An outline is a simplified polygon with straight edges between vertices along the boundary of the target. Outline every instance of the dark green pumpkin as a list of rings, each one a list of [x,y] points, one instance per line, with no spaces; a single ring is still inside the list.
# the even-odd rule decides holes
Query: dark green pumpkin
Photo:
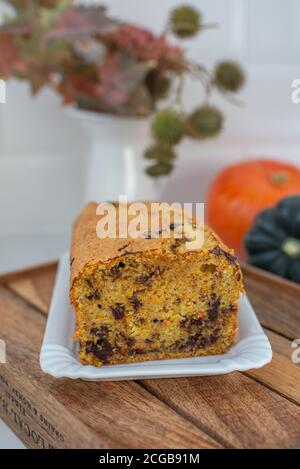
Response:
[[[291,280],[300,283],[300,197],[298,195],[282,199],[277,206],[263,211],[257,216],[251,229],[246,233],[245,240],[245,247],[248,258],[248,262],[253,265],[269,271],[280,276]]]

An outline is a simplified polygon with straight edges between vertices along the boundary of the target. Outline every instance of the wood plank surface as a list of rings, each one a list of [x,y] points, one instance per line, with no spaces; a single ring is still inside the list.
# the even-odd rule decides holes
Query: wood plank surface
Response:
[[[251,370],[245,374],[235,373],[224,376],[154,380],[144,380],[139,382],[87,383],[81,381],[55,380],[41,372],[38,363],[38,356],[55,277],[56,266],[52,264],[45,269],[28,271],[24,274],[6,279],[4,287],[0,288],[0,315],[7,311],[3,325],[6,332],[10,361],[8,374],[11,381],[19,383],[33,400],[38,402],[43,415],[50,415],[65,441],[47,438],[54,447],[71,447],[73,443],[78,447],[172,447],[228,447],[255,448],[300,446],[300,366],[291,362],[291,341],[300,336],[300,287],[248,266],[243,266],[246,288],[251,300],[272,344],[274,358],[270,364],[258,370]],[[22,439],[29,447],[37,446],[26,434]],[[72,417],[76,420],[78,433],[68,430],[68,425],[73,425]],[[16,425],[6,416],[6,422],[15,429]],[[38,400],[33,389],[37,390],[41,396]],[[78,446],[79,433],[82,440],[82,446]],[[49,399],[54,410],[50,410]]]
[[[16,275],[12,274],[10,277],[6,278],[4,283],[13,291],[25,299],[31,304],[46,315],[48,314],[58,265],[57,263],[52,263],[45,268],[41,267],[26,271],[23,276],[18,273]]]
[[[276,352],[274,348],[272,362],[260,369],[250,371],[245,374],[254,378],[268,387],[276,391],[297,404],[300,405],[300,367],[285,357]],[[300,422],[299,427],[300,429]]]
[[[228,375],[209,377],[185,378],[173,380],[146,380],[146,387],[162,400],[187,417],[196,424],[203,425],[210,430],[215,437],[223,440],[225,447],[250,448],[289,447],[299,444],[300,438],[300,428],[299,424],[300,408],[278,395],[259,383],[239,373],[232,373]]]
[[[259,319],[263,326],[273,331],[290,339],[300,338],[300,286],[294,283],[251,266],[247,265],[243,265],[245,288]]]
[[[39,420],[39,444],[45,440],[45,445],[57,448],[138,447],[218,448],[220,445],[199,428],[179,415],[173,410],[135,382],[123,382],[93,383],[63,379],[55,380],[41,372],[39,365],[39,353],[46,319],[33,308],[4,287],[0,288],[1,338],[7,342],[7,363],[0,367],[0,389],[2,418],[17,432],[28,447],[36,447],[35,443],[26,432],[26,428],[35,428],[37,416],[41,416]],[[53,432],[49,434],[47,426],[44,421],[50,422]],[[23,434],[17,426],[22,419]],[[55,438],[58,433],[63,438]],[[2,314],[7,310],[11,314]],[[3,411],[8,406],[9,412]],[[24,406],[24,401],[30,404]]]

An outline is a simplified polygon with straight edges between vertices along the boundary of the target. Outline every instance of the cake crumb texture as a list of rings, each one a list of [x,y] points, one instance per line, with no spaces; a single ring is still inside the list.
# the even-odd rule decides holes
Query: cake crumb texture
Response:
[[[71,261],[70,297],[77,319],[74,337],[78,342],[81,363],[97,366],[153,360],[189,357],[225,353],[234,343],[238,328],[237,316],[239,295],[243,292],[242,273],[233,251],[227,248],[207,225],[204,230],[204,243],[200,249],[190,250],[185,247],[186,238],[175,238],[176,227],[170,223],[170,238],[155,237],[150,231],[139,238],[97,238],[96,227],[99,218],[96,214],[97,203],[89,203],[75,222],[70,256]],[[194,218],[189,221],[194,227]],[[119,205],[115,203],[118,214]]]

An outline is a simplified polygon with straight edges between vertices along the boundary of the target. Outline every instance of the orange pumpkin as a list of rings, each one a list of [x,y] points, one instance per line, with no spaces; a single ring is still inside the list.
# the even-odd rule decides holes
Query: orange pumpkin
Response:
[[[274,205],[283,197],[295,194],[300,194],[300,170],[294,166],[277,161],[260,159],[244,162],[228,167],[219,174],[212,184],[208,194],[206,207],[208,222],[226,244],[233,248],[240,257],[244,255],[243,241],[246,231],[251,227],[256,215],[263,210]]]

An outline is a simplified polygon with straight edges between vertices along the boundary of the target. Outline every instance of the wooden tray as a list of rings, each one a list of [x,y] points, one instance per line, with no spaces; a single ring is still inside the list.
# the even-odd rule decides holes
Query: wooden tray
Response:
[[[7,349],[7,364],[0,364],[0,416],[29,448],[233,448],[300,447],[300,364],[294,364],[291,359],[293,339],[300,338],[300,286],[244,265],[245,282],[248,294],[271,341],[274,354],[272,362],[264,368],[243,374],[238,372],[222,376],[122,382],[93,383],[63,379],[56,380],[42,373],[39,366],[39,355],[57,264],[53,263],[0,277],[0,339],[5,340]]]

